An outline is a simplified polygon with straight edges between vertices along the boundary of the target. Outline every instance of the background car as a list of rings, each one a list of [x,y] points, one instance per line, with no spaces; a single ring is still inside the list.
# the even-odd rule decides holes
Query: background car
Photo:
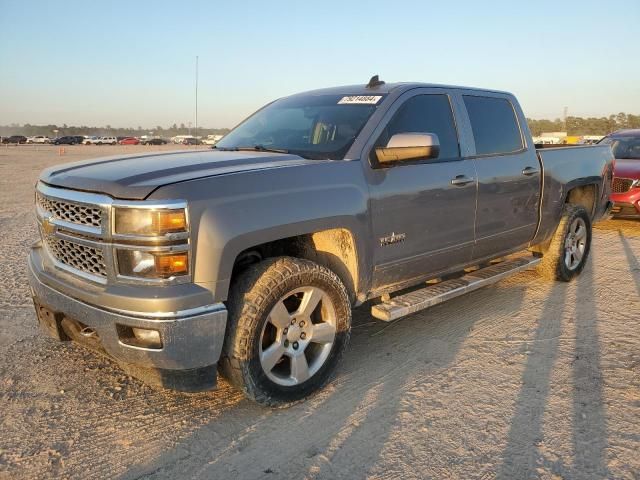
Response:
[[[39,143],[44,144],[51,143],[51,139],[49,137],[42,135],[38,135],[36,136],[28,137],[26,143]]]
[[[184,138],[182,142],[183,145],[201,145],[202,143],[200,140],[194,137],[189,137],[191,138]]]
[[[119,144],[124,145],[138,145],[140,142],[140,140],[134,137],[123,137],[123,138],[119,140]]]
[[[640,218],[640,129],[630,129],[615,132],[604,138],[600,143],[611,145],[615,158],[613,188],[611,199],[614,203],[612,213],[615,217]]]
[[[116,137],[115,137],[109,136],[111,137],[100,137],[96,140],[95,144],[100,145],[105,144],[116,145],[118,141]]]
[[[215,145],[223,136],[224,135],[220,135],[212,134],[214,135],[209,135],[203,140],[202,141],[203,144],[210,145]]]
[[[56,145],[74,145],[82,143],[84,137],[80,136],[61,136],[63,137],[59,137],[52,140],[52,143]]]
[[[14,136],[5,137],[2,139],[2,143],[5,144],[23,144],[27,143],[27,137],[19,135],[12,135]]]
[[[86,144],[101,145],[105,144],[116,145],[117,141],[116,137],[108,136],[110,137],[102,136],[100,137],[90,137],[84,140],[83,143]]]
[[[168,141],[164,139],[160,138],[148,138],[142,141],[143,146],[144,145],[164,145],[168,143]]]

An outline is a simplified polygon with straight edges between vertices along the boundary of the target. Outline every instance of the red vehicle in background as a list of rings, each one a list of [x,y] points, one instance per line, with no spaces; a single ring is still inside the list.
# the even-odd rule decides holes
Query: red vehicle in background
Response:
[[[123,145],[138,145],[140,142],[140,140],[134,137],[128,137],[119,141],[120,144]]]
[[[613,150],[615,162],[613,188],[610,200],[614,202],[612,213],[614,217],[640,218],[640,129],[629,129],[615,132],[604,138],[600,143],[609,144]]]

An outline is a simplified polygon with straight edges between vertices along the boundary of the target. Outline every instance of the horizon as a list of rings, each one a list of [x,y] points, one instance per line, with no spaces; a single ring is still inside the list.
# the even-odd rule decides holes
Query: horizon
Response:
[[[640,66],[629,60],[637,55],[637,22],[640,17],[640,3],[630,0],[555,3],[544,0],[533,6],[497,0],[480,4],[432,5],[411,1],[391,7],[379,0],[362,6],[331,0],[322,11],[293,2],[285,9],[256,2],[215,8],[207,2],[190,1],[175,12],[175,5],[167,1],[128,3],[118,0],[106,8],[73,0],[65,2],[65,8],[39,0],[30,2],[4,2],[0,19],[0,65],[8,66],[0,77],[0,124],[65,125],[150,125],[195,124],[195,56],[199,56],[198,127],[209,129],[230,128],[266,103],[283,96],[322,87],[365,83],[374,73],[387,82],[410,81],[474,86],[510,91],[517,96],[528,119],[562,119],[565,106],[570,117],[599,118],[622,112],[640,112]],[[185,17],[185,9],[197,13]]]
[[[54,123],[45,123],[39,124],[27,122],[20,124],[14,122],[10,124],[0,124],[0,129],[23,128],[42,128],[51,127],[71,129],[79,129],[83,128],[92,129],[119,130],[144,131],[157,130],[159,126],[161,130],[173,130],[177,129],[182,130],[195,130],[194,126],[183,125],[157,125],[153,127],[149,126],[117,125],[94,125],[68,124],[64,123],[61,125]],[[566,119],[576,118],[584,120],[597,119],[595,120],[610,119],[621,113],[634,116],[640,116],[640,114],[636,114],[625,112],[618,112],[606,115],[585,117],[572,115],[568,115]],[[197,130],[232,130],[236,125],[228,127],[223,126],[219,127],[214,127],[198,124]],[[561,117],[555,118],[533,118],[525,115],[527,120],[536,121],[547,121],[554,122],[563,121]]]

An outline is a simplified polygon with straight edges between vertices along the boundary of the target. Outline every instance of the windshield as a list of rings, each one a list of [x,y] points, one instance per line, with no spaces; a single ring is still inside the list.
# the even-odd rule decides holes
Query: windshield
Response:
[[[612,145],[611,146],[615,159],[640,159],[640,136],[634,137],[628,136],[630,137],[607,137],[599,143]]]
[[[220,140],[214,148],[223,149],[249,148],[259,150],[275,150],[286,151],[310,159],[343,159],[362,128],[381,102],[383,96],[304,95],[278,100],[258,111]]]

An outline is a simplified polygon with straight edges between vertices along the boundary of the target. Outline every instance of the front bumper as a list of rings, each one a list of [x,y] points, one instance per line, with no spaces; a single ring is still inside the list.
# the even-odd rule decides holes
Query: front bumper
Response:
[[[35,304],[51,312],[57,322],[62,322],[66,318],[74,324],[88,327],[96,333],[91,339],[93,344],[114,359],[134,375],[166,387],[192,391],[198,389],[179,380],[180,372],[203,381],[204,377],[215,386],[215,368],[221,353],[227,318],[227,311],[223,303],[216,303],[183,309],[178,304],[174,310],[166,300],[161,303],[166,311],[133,311],[92,305],[64,293],[60,279],[44,268],[40,249],[37,244],[30,252],[28,264],[28,277]],[[159,331],[162,342],[161,348],[145,348],[124,343],[122,336],[123,327],[149,329]],[[133,299],[122,298],[120,304],[129,305]],[[70,335],[75,340],[83,340]],[[79,287],[74,285],[76,292]]]
[[[612,216],[617,217],[636,218],[640,217],[640,188],[634,188],[626,193],[615,193],[611,195],[611,199],[614,203],[614,206],[612,210]]]

